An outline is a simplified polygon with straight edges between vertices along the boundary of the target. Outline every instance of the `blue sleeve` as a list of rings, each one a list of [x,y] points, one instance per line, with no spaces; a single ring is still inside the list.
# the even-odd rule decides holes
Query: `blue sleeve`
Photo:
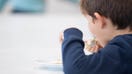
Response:
[[[70,28],[64,31],[64,40],[62,46],[62,53],[63,65],[64,73],[67,74],[121,74],[122,68],[121,68],[122,66],[120,61],[119,61],[120,59],[119,54],[115,53],[118,52],[118,47],[110,45],[107,46],[97,53],[87,56],[85,55],[83,50],[84,48],[84,43],[82,39],[83,34],[82,33],[81,31],[75,28]],[[115,48],[114,50],[112,49]]]

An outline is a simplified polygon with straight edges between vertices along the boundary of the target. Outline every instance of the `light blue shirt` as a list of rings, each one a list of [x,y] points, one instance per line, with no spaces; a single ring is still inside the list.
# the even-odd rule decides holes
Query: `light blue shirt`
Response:
[[[0,12],[3,8],[3,7],[5,4],[7,0],[0,0]]]
[[[80,0],[68,0],[71,2],[75,3],[79,3]]]
[[[11,4],[15,10],[29,11],[37,12],[41,11],[40,12],[44,10],[45,7],[44,7],[46,3],[45,4],[45,0],[10,0]]]

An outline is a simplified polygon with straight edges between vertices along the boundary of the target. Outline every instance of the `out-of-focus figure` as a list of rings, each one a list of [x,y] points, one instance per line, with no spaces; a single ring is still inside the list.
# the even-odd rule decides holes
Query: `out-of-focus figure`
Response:
[[[45,5],[46,3],[45,2],[47,1],[43,0],[9,0],[12,7],[12,12],[15,13],[19,12],[26,13],[40,12],[43,12],[45,9]],[[1,12],[5,4],[8,0],[0,0],[0,10]]]
[[[44,10],[45,4],[45,0],[11,0],[11,3],[13,8],[13,12],[43,12]]]
[[[0,0],[0,11],[2,11],[4,6],[7,1],[8,0]]]
[[[74,3],[79,3],[80,0],[68,0]]]

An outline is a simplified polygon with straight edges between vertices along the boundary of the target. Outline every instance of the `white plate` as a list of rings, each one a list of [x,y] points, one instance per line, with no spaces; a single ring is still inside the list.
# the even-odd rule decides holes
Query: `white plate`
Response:
[[[63,67],[62,63],[56,63],[59,61],[45,61],[41,62],[39,69],[41,69],[53,71],[63,71]]]

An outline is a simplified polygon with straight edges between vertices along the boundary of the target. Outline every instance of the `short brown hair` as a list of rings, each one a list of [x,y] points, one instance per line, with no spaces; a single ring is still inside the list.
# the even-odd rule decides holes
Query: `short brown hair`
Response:
[[[117,29],[124,29],[129,27],[132,31],[132,0],[81,0],[81,10],[82,10],[84,14],[88,14],[94,18],[95,18],[94,15],[95,12],[97,12],[101,15],[105,17],[110,19],[114,25],[115,26],[117,26]]]

